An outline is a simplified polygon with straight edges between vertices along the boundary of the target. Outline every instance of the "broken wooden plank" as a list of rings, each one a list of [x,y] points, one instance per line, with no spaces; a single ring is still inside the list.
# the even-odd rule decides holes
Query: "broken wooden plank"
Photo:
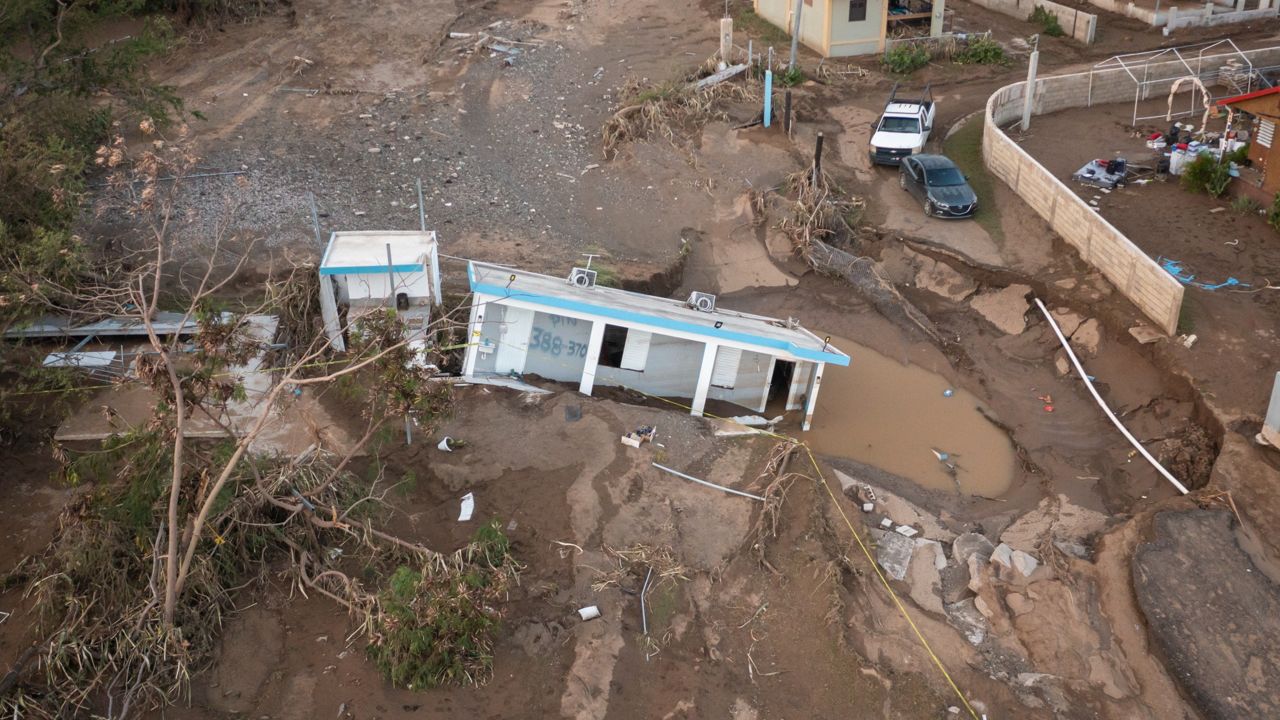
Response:
[[[726,68],[691,84],[692,89],[697,90],[703,90],[718,84],[739,75],[747,69],[748,64],[738,64]]]

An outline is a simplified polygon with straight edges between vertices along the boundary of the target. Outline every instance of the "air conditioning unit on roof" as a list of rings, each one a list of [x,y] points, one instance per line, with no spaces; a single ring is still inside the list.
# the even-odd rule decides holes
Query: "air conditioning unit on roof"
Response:
[[[686,303],[687,306],[696,310],[709,313],[715,311],[716,295],[696,291],[691,293]]]
[[[595,286],[597,275],[596,271],[584,268],[578,268],[576,267],[572,269],[567,282],[572,285],[585,288]]]

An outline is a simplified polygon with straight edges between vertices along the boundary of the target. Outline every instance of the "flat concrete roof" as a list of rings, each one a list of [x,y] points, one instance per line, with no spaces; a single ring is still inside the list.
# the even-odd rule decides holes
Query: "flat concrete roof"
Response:
[[[471,261],[467,267],[471,290],[476,293],[513,299],[553,309],[574,311],[631,324],[695,334],[720,343],[759,349],[770,354],[845,366],[849,365],[849,357],[819,337],[797,325],[790,327],[782,320],[719,308],[709,313],[689,308],[683,300],[663,298],[606,287],[578,287],[561,278],[490,264]]]
[[[388,272],[387,245],[391,250],[391,269],[397,272],[410,272],[425,271],[428,266],[430,254],[436,243],[435,231],[346,231],[333,233],[320,266],[320,274],[333,275]]]

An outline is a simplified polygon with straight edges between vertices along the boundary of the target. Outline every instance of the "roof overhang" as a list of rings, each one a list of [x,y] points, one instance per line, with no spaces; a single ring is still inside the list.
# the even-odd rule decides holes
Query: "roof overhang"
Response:
[[[468,278],[472,292],[516,301],[548,308],[600,317],[624,323],[649,327],[658,330],[669,330],[704,337],[709,340],[756,348],[770,354],[789,356],[796,359],[846,366],[850,363],[849,357],[835,348],[820,350],[803,346],[784,339],[767,337],[738,330],[700,323],[645,313],[641,311],[618,307],[603,302],[535,292],[485,283],[477,279],[473,265],[468,263]]]

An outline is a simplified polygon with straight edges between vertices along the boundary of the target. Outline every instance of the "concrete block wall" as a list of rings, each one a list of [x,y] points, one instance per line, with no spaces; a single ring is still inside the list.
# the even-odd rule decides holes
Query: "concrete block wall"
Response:
[[[1159,328],[1171,335],[1175,333],[1184,293],[1183,286],[1119,231],[1094,211],[1075,193],[1009,138],[999,126],[1021,116],[1024,82],[1000,89],[989,98],[984,117],[983,158],[989,170],[1007,184],[1092,266],[1097,269]],[[1040,92],[1054,105],[1064,101],[1054,94],[1060,90],[1058,78],[1047,78],[1036,83],[1047,87]],[[1061,86],[1076,89],[1076,107],[1088,104],[1088,88],[1081,94],[1078,79],[1068,77]]]
[[[1169,30],[1188,27],[1216,26],[1235,23],[1259,21],[1276,17],[1280,10],[1279,6],[1253,10],[1219,13],[1205,13],[1203,8],[1189,7],[1185,9],[1170,10],[1165,25]]]
[[[1041,7],[1058,18],[1059,23],[1065,32],[1074,39],[1086,44],[1092,44],[1096,38],[1097,15],[1083,12],[1071,7],[1047,0],[970,0],[978,5],[1021,20],[1029,19],[1036,7]]]

